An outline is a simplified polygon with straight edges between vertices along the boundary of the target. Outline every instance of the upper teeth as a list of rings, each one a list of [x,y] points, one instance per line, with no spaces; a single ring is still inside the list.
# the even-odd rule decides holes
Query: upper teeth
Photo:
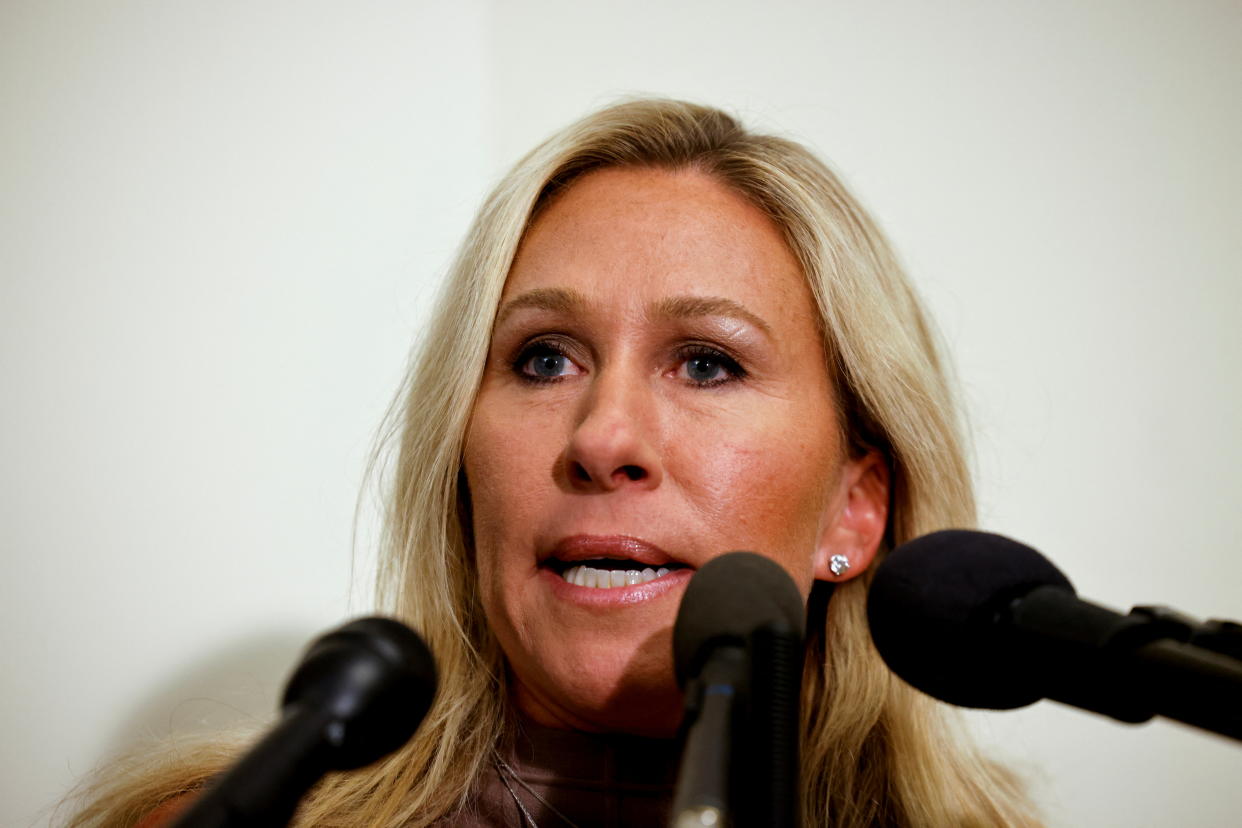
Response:
[[[668,574],[670,570],[666,567],[623,570],[609,570],[597,569],[583,565],[569,567],[562,576],[566,581],[574,585],[601,588],[610,588],[645,583]]]

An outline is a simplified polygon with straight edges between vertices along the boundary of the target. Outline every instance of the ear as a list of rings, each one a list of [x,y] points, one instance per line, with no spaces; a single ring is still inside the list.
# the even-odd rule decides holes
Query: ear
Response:
[[[846,462],[837,488],[828,506],[814,558],[814,577],[818,580],[842,582],[858,576],[872,564],[884,535],[887,523],[890,485],[890,473],[886,461],[878,451],[871,451],[862,457]]]

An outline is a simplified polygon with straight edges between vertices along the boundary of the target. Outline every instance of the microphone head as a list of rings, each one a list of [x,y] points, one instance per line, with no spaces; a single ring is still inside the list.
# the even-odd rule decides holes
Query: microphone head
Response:
[[[437,680],[433,657],[422,639],[407,626],[390,618],[371,617],[355,620],[314,640],[286,687],[281,707],[320,710],[330,718],[324,736],[331,768],[341,770],[363,767],[395,750],[409,739],[424,717],[434,697]]]
[[[698,673],[712,649],[722,643],[746,646],[752,634],[763,628],[804,636],[805,610],[801,594],[792,579],[781,566],[770,559],[751,552],[738,551],[725,554],[711,560],[693,576],[682,598],[674,628],[674,664],[679,685],[685,687],[687,681]]]
[[[1050,562],[1032,548],[998,535],[966,530],[946,530],[919,537],[896,548],[878,568],[869,591],[867,613],[873,642],[890,669],[906,682],[940,700],[962,706],[998,709],[1022,707],[1043,698],[1039,663],[1020,645],[1019,637],[1003,625],[1010,603],[1038,587],[1053,586],[1074,594],[1072,583]]]

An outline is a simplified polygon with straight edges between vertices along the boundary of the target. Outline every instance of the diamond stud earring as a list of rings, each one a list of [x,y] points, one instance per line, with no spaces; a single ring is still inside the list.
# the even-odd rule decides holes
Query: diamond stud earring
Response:
[[[846,556],[839,554],[833,554],[829,561],[829,569],[834,576],[840,576],[844,573],[849,570],[851,565],[849,560]]]

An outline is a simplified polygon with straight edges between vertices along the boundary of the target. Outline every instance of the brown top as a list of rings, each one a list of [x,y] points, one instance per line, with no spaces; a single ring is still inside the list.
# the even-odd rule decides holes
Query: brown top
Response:
[[[437,823],[448,828],[493,828],[498,825],[515,828],[609,828],[665,826],[674,791],[680,748],[678,741],[622,736],[605,736],[547,728],[522,719],[512,748],[492,765],[470,807]]]
[[[639,828],[667,825],[680,755],[680,742],[627,736],[606,736],[547,728],[519,718],[514,744],[485,773],[476,796],[464,811],[439,819],[435,825],[447,828]],[[198,794],[186,794],[164,803],[138,822],[138,828],[166,828],[191,804]]]

